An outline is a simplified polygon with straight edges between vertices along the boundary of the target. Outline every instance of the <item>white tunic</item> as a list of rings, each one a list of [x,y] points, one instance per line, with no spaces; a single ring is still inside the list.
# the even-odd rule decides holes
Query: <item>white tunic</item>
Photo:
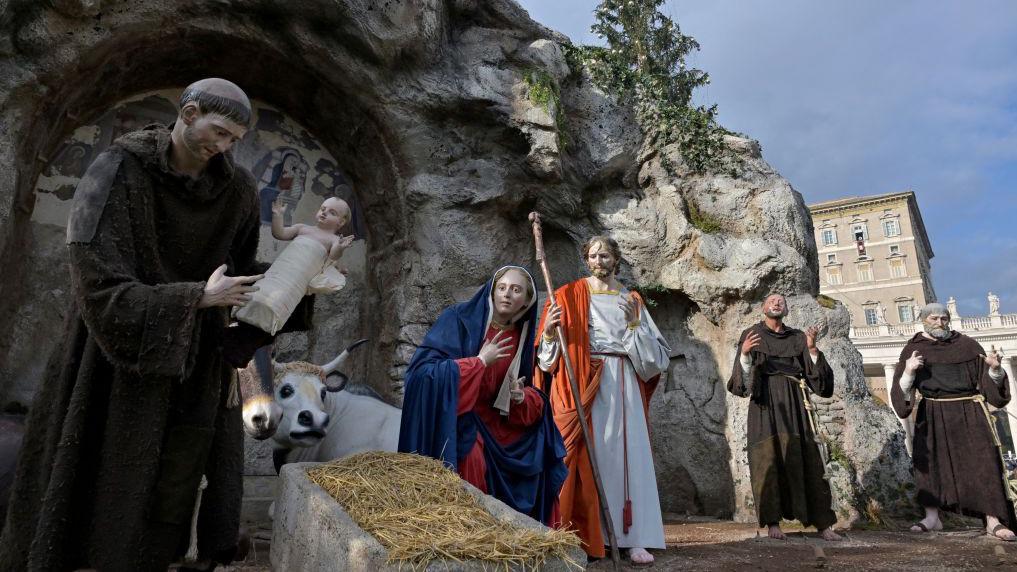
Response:
[[[662,518],[646,421],[637,379],[648,379],[663,372],[669,363],[670,349],[644,306],[640,311],[640,324],[635,328],[629,328],[620,304],[628,295],[628,290],[591,293],[589,328],[591,352],[625,354],[626,358],[611,356],[591,356],[605,360],[599,389],[591,410],[593,438],[596,457],[619,547],[665,548]],[[625,467],[624,463],[622,389],[623,377],[625,381],[624,416],[627,422],[629,493],[632,503],[633,522],[627,534],[623,534],[624,479]],[[559,353],[558,343],[542,339],[538,354],[539,366],[547,372],[551,369]],[[608,536],[605,526],[604,537],[606,543]]]

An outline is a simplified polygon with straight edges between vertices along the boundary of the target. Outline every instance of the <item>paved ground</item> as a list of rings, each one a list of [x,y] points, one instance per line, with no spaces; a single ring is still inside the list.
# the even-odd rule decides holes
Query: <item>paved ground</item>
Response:
[[[789,541],[770,540],[752,525],[701,519],[672,522],[666,526],[667,551],[654,551],[657,561],[652,570],[763,571],[833,570],[837,571],[880,570],[895,572],[965,570],[988,568],[996,570],[1017,570],[1017,543],[1005,543],[985,536],[979,528],[966,527],[938,533],[914,534],[908,532],[855,530],[839,531],[846,536],[845,541],[833,543],[822,541],[816,533],[790,529]],[[269,572],[269,544],[265,541],[257,541],[249,561],[226,568],[226,572]],[[591,563],[590,570],[612,570],[610,559]],[[626,563],[622,570],[631,569]]]

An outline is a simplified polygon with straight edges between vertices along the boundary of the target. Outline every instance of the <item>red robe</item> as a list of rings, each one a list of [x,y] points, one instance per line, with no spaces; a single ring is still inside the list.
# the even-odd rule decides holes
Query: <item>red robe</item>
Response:
[[[505,416],[493,406],[519,343],[520,331],[515,327],[506,331],[513,342],[508,350],[509,356],[500,359],[487,368],[478,357],[465,358],[456,360],[460,370],[459,399],[457,409],[458,416],[470,411],[475,412],[499,443],[506,446],[520,438],[527,428],[540,421],[543,407],[543,402],[538,392],[530,387],[524,387],[525,397],[522,403],[512,403],[509,416]],[[458,471],[462,478],[487,494],[486,471],[483,439],[478,431],[475,447],[458,463]],[[485,343],[502,331],[490,325],[485,336]]]

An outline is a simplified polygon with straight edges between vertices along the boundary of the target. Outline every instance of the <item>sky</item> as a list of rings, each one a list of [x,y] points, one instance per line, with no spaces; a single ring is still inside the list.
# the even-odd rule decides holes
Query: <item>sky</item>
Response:
[[[720,124],[760,141],[764,157],[811,203],[838,198],[914,190],[932,245],[932,282],[940,302],[955,296],[961,316],[980,316],[988,314],[987,292],[1000,296],[1002,313],[1017,313],[1017,78],[1017,2],[1010,0],[928,1],[886,0],[668,0],[663,10],[702,45],[687,63],[711,74],[711,84],[696,92],[697,104],[718,103]],[[576,43],[598,43],[590,30],[596,0],[518,0],[534,19],[569,36]]]

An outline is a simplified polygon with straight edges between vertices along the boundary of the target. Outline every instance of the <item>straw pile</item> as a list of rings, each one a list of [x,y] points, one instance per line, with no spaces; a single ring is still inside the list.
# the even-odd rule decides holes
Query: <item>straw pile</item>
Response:
[[[549,558],[557,557],[578,569],[583,568],[568,557],[568,549],[579,546],[579,540],[573,533],[559,530],[545,531],[526,529],[499,521],[482,507],[479,501],[464,489],[462,479],[437,460],[417,455],[386,452],[366,452],[341,459],[308,470],[309,478],[329,493],[362,529],[374,536],[389,552],[388,561],[408,564],[414,569],[423,569],[433,559],[460,561],[473,559],[487,561],[506,571],[512,564],[536,570]]]

